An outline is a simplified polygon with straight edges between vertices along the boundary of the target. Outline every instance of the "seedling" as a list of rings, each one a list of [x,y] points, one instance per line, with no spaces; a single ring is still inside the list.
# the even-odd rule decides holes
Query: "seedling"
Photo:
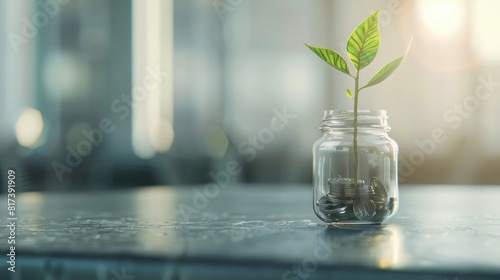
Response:
[[[360,72],[374,60],[378,51],[380,43],[380,36],[378,22],[379,10],[377,10],[363,21],[352,33],[346,45],[346,49],[350,60],[355,69],[355,74],[353,75],[350,70],[345,59],[337,52],[328,48],[315,47],[305,43],[305,45],[327,63],[339,71],[353,78],[354,80],[354,94],[350,89],[346,89],[346,95],[354,100],[354,182],[358,182],[358,171],[359,167],[358,156],[358,112],[359,94],[362,90],[380,83],[392,75],[397,68],[402,64],[408,52],[404,55],[390,62],[377,72],[368,83],[360,87]]]

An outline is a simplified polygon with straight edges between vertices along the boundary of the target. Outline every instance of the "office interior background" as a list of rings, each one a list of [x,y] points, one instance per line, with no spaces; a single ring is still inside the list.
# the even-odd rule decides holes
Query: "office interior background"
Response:
[[[345,55],[345,44],[354,27],[374,10],[380,9],[381,47],[375,60],[362,75],[366,80],[389,61],[405,52],[412,41],[406,61],[391,78],[361,94],[360,109],[387,109],[392,136],[400,147],[400,184],[500,184],[500,32],[499,1],[419,0],[336,1],[324,0],[159,0],[137,1],[109,0],[24,0],[0,2],[0,113],[0,173],[2,192],[6,189],[6,170],[14,168],[18,174],[18,187],[25,191],[65,191],[137,187],[151,185],[185,185],[202,184],[213,180],[212,174],[224,169],[235,159],[243,169],[230,180],[242,183],[306,183],[312,181],[312,145],[319,137],[323,111],[329,109],[352,109],[352,100],[344,95],[352,81],[324,63],[305,47],[302,42],[334,49]],[[278,117],[285,118],[286,125],[279,131],[269,131],[271,120]]]

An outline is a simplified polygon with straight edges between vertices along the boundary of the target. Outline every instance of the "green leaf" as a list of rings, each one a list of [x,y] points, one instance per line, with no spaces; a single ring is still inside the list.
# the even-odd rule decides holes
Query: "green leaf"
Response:
[[[346,95],[350,98],[352,99],[353,98],[352,93],[350,89],[346,89]]]
[[[346,48],[350,59],[353,65],[358,71],[369,65],[374,59],[378,51],[380,40],[378,21],[379,9],[363,21],[353,32],[348,40]]]
[[[325,48],[315,47],[304,43],[305,45],[322,59],[330,65],[332,66],[336,69],[348,75],[350,75],[349,68],[348,68],[346,60],[338,53],[332,50]]]
[[[390,62],[386,65],[374,75],[372,79],[363,87],[361,88],[366,88],[380,83],[386,79],[391,75],[392,75],[397,68],[401,65],[404,60],[406,56],[407,55],[404,55]]]

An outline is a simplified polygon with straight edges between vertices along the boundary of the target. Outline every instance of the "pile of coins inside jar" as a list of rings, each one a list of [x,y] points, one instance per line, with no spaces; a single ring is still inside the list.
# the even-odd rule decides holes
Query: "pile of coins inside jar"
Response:
[[[372,177],[369,185],[365,186],[364,181],[359,179],[356,185],[353,179],[349,178],[342,178],[331,178],[328,180],[329,188],[329,192],[318,200],[317,204],[320,210],[326,217],[332,221],[338,221],[355,220],[364,221],[381,222],[389,215],[395,211],[396,201],[393,197],[389,198],[384,184],[376,177]]]

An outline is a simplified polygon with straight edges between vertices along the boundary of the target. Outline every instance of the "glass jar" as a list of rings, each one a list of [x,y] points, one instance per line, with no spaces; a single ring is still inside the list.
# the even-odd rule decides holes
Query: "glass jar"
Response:
[[[313,183],[314,211],[317,216],[326,223],[339,224],[377,224],[385,221],[394,215],[398,209],[398,184],[397,169],[398,147],[395,141],[388,136],[390,128],[387,123],[386,110],[358,110],[357,125],[355,126],[354,110],[326,110],[324,114],[323,123],[320,129],[325,133],[313,146]]]

